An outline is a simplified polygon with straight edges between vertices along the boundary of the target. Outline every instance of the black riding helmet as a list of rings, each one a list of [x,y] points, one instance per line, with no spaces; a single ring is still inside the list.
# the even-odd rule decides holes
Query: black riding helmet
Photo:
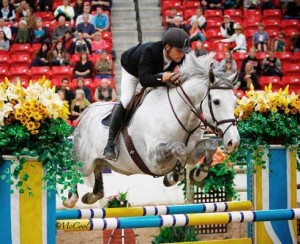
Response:
[[[164,33],[163,38],[163,45],[168,44],[171,46],[175,47],[180,50],[185,52],[189,52],[190,50],[190,38],[188,34],[183,30],[179,28],[173,27],[174,28],[170,28]]]

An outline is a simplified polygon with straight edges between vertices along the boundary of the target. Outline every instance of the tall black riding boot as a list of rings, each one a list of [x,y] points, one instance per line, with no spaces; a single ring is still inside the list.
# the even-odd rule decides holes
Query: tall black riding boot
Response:
[[[114,111],[113,112],[110,125],[108,139],[107,144],[104,150],[103,157],[104,159],[111,160],[117,160],[117,157],[115,149],[115,142],[114,144],[115,139],[124,123],[125,118],[126,110],[123,106],[121,102],[116,106],[116,107]]]

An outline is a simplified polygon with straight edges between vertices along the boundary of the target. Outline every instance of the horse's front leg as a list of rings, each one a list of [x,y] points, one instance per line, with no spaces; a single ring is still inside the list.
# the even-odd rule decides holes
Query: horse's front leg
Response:
[[[184,176],[184,170],[187,151],[186,146],[182,143],[172,142],[168,142],[170,143],[160,143],[156,148],[155,152],[156,162],[167,171],[169,172],[164,178],[164,185],[167,186],[171,186],[175,184],[179,181],[183,180]]]
[[[64,204],[62,205],[68,208],[73,208],[76,204],[78,200],[79,197],[77,189],[77,185],[73,188],[75,188],[75,192],[69,191],[68,198],[65,200],[64,200],[62,204]]]
[[[194,164],[198,162],[200,158],[204,157],[203,165],[195,167],[195,168],[190,171],[189,176],[191,182],[195,182],[193,181],[199,182],[203,181],[208,175],[210,166],[214,155],[217,149],[218,145],[216,139],[207,138],[198,142],[198,143],[192,153],[188,158],[187,161],[190,164]]]
[[[94,171],[95,181],[92,193],[86,193],[82,198],[82,202],[86,204],[92,204],[104,197],[103,180],[102,170],[103,170],[102,166],[98,165],[97,164]]]

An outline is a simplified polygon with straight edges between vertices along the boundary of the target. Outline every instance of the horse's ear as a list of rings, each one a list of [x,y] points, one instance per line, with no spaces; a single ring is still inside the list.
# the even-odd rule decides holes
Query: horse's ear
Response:
[[[213,84],[215,80],[215,76],[213,72],[213,71],[212,67],[209,71],[209,79],[211,84]]]
[[[232,84],[237,80],[239,74],[237,71],[236,73],[230,76],[229,79],[230,80]]]

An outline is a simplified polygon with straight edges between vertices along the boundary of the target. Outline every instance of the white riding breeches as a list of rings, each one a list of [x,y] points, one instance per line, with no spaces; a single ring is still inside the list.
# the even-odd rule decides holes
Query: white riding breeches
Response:
[[[130,102],[133,98],[136,92],[138,84],[139,84],[139,79],[136,77],[130,74],[122,67],[121,89],[121,93],[120,100],[124,108],[128,109],[127,108]]]

